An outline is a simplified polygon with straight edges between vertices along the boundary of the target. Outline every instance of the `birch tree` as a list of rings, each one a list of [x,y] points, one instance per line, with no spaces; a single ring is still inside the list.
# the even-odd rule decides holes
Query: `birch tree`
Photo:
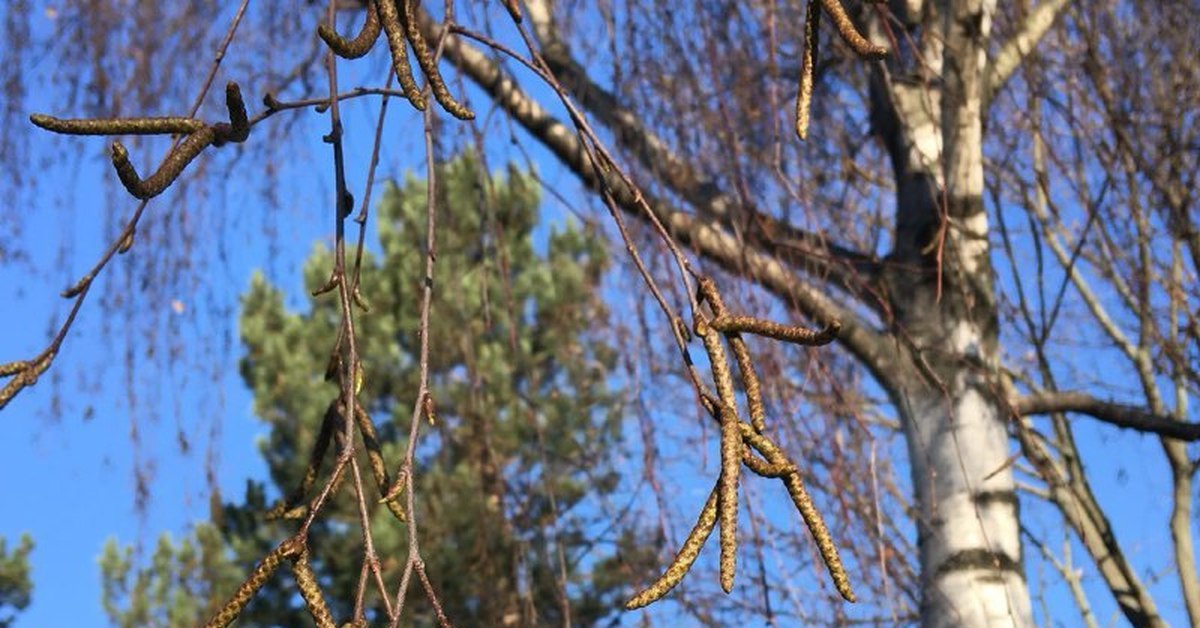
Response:
[[[143,200],[188,184],[195,157],[227,142],[254,145],[258,127],[276,129],[271,146],[290,140],[275,120],[318,106],[333,117],[327,140],[339,147],[338,102],[389,96],[421,108],[429,162],[442,143],[531,152],[575,177],[569,194],[606,218],[640,300],[625,304],[631,321],[622,350],[632,376],[644,376],[656,404],[638,417],[645,453],[643,474],[665,542],[687,529],[672,522],[679,511],[697,522],[686,542],[662,543],[663,579],[629,583],[632,607],[664,598],[699,621],[912,622],[927,626],[1025,626],[1036,622],[1030,557],[1057,570],[1075,605],[1068,619],[1096,625],[1095,598],[1075,569],[1098,575],[1110,600],[1133,625],[1166,625],[1161,595],[1200,625],[1200,581],[1195,563],[1193,496],[1200,430],[1188,402],[1196,387],[1196,287],[1200,242],[1194,218],[1200,74],[1186,59],[1198,28],[1180,3],[956,0],[709,2],[535,0],[422,7],[410,2],[340,0],[323,13],[316,3],[292,3],[251,18],[259,36],[243,42],[259,65],[243,86],[268,94],[262,112],[246,117],[229,91],[228,123],[154,122],[157,132],[190,134],[161,178],[132,179],[124,147],[112,151],[122,184]],[[1170,476],[1170,518],[1146,524],[1171,538],[1172,556],[1138,557],[1110,521],[1113,498],[1099,495],[1094,481],[1105,461],[1078,444],[1076,432],[1094,421],[1121,439],[1157,438]],[[661,476],[670,445],[720,442],[720,469],[709,501],[680,507]],[[91,10],[97,19],[72,24],[84,45],[63,55],[90,64],[86,93],[107,95],[112,75],[99,23],[119,33],[125,19],[102,2],[75,2],[73,15]],[[779,503],[771,479],[781,479],[803,519],[783,528],[761,511],[738,519],[739,489]],[[1021,506],[1057,519],[1090,562],[1081,568],[1029,528]],[[366,55],[384,67],[379,82],[340,92],[329,48],[347,63]],[[686,573],[708,534],[718,527],[720,594]],[[52,366],[62,334],[44,353],[4,367],[17,392]],[[813,568],[801,584],[822,594],[799,602],[796,582],[769,554]],[[265,558],[304,564],[306,539],[299,533]],[[342,403],[355,396],[354,343],[341,366]],[[221,13],[201,7],[177,25],[187,34]],[[348,192],[338,160],[335,210],[344,222]],[[58,132],[96,131],[43,116],[33,122]],[[147,9],[134,17],[140,28],[168,22],[164,11]],[[342,291],[345,332],[352,338],[352,293]],[[114,252],[132,237],[141,209],[114,240]],[[173,89],[164,85],[137,93],[142,106]],[[107,134],[151,132],[142,123],[99,130]],[[754,334],[820,345],[798,351]],[[419,384],[413,401],[413,438],[426,388]],[[1148,570],[1165,570],[1172,586],[1145,581]],[[736,388],[723,351],[727,345],[742,379]],[[903,459],[879,455],[899,438]],[[159,43],[131,46],[152,59]],[[687,418],[683,435],[664,425]]]

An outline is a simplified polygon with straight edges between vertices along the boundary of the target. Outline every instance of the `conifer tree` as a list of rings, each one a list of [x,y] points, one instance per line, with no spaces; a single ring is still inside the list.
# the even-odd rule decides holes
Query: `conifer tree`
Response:
[[[29,557],[34,545],[32,538],[27,534],[22,536],[19,544],[9,552],[5,538],[0,537],[0,628],[7,628],[16,618],[17,614],[29,605],[33,588],[30,576],[31,568],[29,562]]]
[[[604,336],[608,317],[599,295],[607,261],[602,239],[575,224],[535,233],[540,194],[530,175],[510,167],[505,176],[487,174],[476,155],[462,155],[437,168],[438,250],[435,279],[430,374],[436,417],[419,444],[416,483],[422,554],[444,608],[457,625],[561,625],[567,617],[586,626],[617,610],[633,570],[652,568],[653,556],[637,549],[635,531],[610,524],[588,501],[617,487],[622,405],[613,370],[617,355]],[[290,311],[281,289],[256,276],[242,302],[241,333],[246,352],[240,370],[255,397],[255,413],[271,430],[260,446],[271,475],[270,487],[251,482],[241,504],[227,504],[214,514],[225,547],[205,550],[231,553],[245,570],[298,525],[294,520],[264,520],[273,496],[286,495],[301,482],[309,455],[337,386],[325,376],[338,320],[335,299],[317,296],[301,311]],[[371,309],[358,317],[365,377],[361,397],[377,427],[385,461],[402,461],[417,383],[418,306],[425,243],[426,182],[410,176],[402,184],[389,186],[378,208],[379,255],[364,256],[361,290]],[[313,563],[337,617],[349,617],[363,553],[356,507],[348,482],[312,531]],[[241,619],[252,624],[303,625],[310,623],[288,578],[276,578],[254,600]],[[371,500],[374,541],[386,581],[394,587],[403,566],[407,533],[386,508]],[[332,252],[318,244],[303,271],[309,294],[327,280]],[[413,587],[408,601],[422,624],[432,619],[423,595]],[[169,604],[171,593],[142,591],[140,603]],[[229,591],[238,583],[213,567],[222,580],[201,593]],[[154,569],[171,569],[170,550],[160,546]],[[161,575],[141,575],[143,589],[169,582]],[[106,568],[106,578],[126,580],[130,567]],[[323,471],[328,474],[338,447],[332,444]],[[143,608],[140,617],[176,617]],[[176,576],[177,587],[186,587],[186,577]]]

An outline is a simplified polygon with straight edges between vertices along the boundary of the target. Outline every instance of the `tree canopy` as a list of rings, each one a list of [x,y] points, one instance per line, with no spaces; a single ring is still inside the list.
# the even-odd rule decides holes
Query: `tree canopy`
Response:
[[[88,314],[128,331],[122,361],[132,442],[161,403],[156,377],[188,356],[219,374],[232,370],[234,334],[187,334],[164,303],[189,292],[212,300],[214,321],[240,306],[221,274],[231,245],[279,259],[298,206],[322,205],[328,239],[305,268],[308,309],[270,272],[240,305],[247,348],[240,369],[270,430],[263,450],[272,479],[212,513],[225,555],[241,572],[211,607],[217,626],[246,613],[265,620],[375,620],[560,622],[572,618],[750,624],[1094,625],[1113,613],[1136,625],[1200,624],[1200,570],[1196,565],[1197,369],[1200,236],[1194,210],[1200,162],[1200,66],[1189,62],[1200,27],[1185,3],[956,0],[665,2],[335,0],[322,3],[124,3],[72,0],[37,18],[24,1],[4,6],[4,128],[0,157],[15,177],[3,190],[11,207],[43,207],[63,193],[61,157],[102,156],[107,197],[103,245],[63,291],[68,305],[45,345],[0,363],[0,408],[22,400],[84,334],[71,332]],[[17,269],[50,262],[20,230],[49,214],[11,211],[0,224],[0,254]],[[394,221],[364,222],[378,171],[423,170],[427,175],[387,193]],[[131,580],[113,599],[184,585],[139,571],[114,547],[110,570]],[[500,201],[598,218],[555,231]],[[67,72],[54,89],[34,88],[45,57]],[[135,456],[135,499],[146,502],[146,472]],[[481,162],[537,164],[494,176]],[[379,237],[360,258],[359,228]],[[192,559],[173,543],[164,564]],[[1119,486],[1124,473],[1137,473],[1137,492]],[[609,489],[629,498],[620,506],[603,501]],[[403,556],[388,565],[376,544]]]

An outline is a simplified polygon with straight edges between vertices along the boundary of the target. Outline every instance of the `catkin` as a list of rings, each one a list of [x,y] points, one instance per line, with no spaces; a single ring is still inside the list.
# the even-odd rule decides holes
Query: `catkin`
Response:
[[[628,600],[625,605],[625,610],[632,610],[646,606],[660,599],[681,582],[694,563],[705,543],[716,525],[718,493],[715,488],[710,494],[693,528],[677,554],[661,577],[642,591]]]

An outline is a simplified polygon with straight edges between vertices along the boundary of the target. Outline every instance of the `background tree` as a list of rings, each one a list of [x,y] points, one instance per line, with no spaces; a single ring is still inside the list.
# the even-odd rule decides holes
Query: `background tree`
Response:
[[[138,566],[132,547],[120,547],[116,539],[111,539],[105,546],[99,560],[103,589],[101,604],[112,625],[128,628],[152,626],[194,626],[220,607],[224,597],[240,582],[242,569],[231,560],[227,547],[218,530],[210,524],[199,524],[190,535],[176,543],[167,535],[161,535],[147,566]]]
[[[32,538],[25,535],[18,546],[9,551],[6,539],[0,538],[0,612],[0,627],[6,627],[12,624],[21,610],[27,607],[31,600],[33,585],[30,576],[31,569],[28,560],[34,546]]]
[[[426,563],[446,612],[464,625],[592,624],[617,611],[627,575],[644,571],[653,559],[631,544],[635,528],[611,525],[596,507],[618,484],[623,403],[613,370],[616,356],[607,339],[607,312],[599,297],[608,254],[590,229],[573,224],[535,231],[540,200],[535,179],[517,169],[489,175],[478,157],[466,153],[439,167],[438,209],[448,255],[435,276],[439,286],[433,309],[440,323],[430,340],[436,413],[431,442],[423,446],[417,486],[423,518],[438,523],[422,541]],[[284,292],[258,277],[243,299],[242,336],[246,351],[241,373],[255,393],[256,412],[271,430],[261,446],[272,475],[272,486],[251,485],[242,504],[227,504],[215,513],[221,546],[205,545],[204,557],[229,552],[248,571],[294,522],[264,522],[265,494],[289,494],[301,483],[315,439],[321,438],[325,403],[336,394],[336,384],[324,381],[329,358],[328,335],[337,326],[337,307],[328,299],[312,297],[305,312],[288,312]],[[359,319],[362,331],[381,341],[362,345],[367,376],[362,397],[375,416],[386,417],[378,429],[384,460],[402,457],[406,391],[414,386],[418,288],[412,280],[422,262],[426,183],[412,177],[385,192],[376,217],[381,253],[365,257],[362,292],[371,295],[370,311]],[[155,625],[187,625],[204,621],[213,610],[194,602],[211,598],[190,586],[191,540],[175,551],[163,540],[148,572],[139,575],[124,614],[138,618],[128,625],[149,625],[155,612],[168,614]],[[354,500],[345,495],[315,530],[314,563],[339,616],[349,616],[363,550]],[[243,615],[244,621],[300,626],[310,621],[289,582],[272,581]],[[399,577],[406,539],[386,508],[374,503],[375,545],[387,582]],[[324,283],[331,252],[319,245],[304,268],[309,293]],[[129,566],[111,547],[102,564],[110,590],[126,580]],[[226,597],[240,581],[222,570],[205,586]],[[171,606],[179,599],[194,600],[186,610]],[[413,591],[413,604],[423,604],[420,591]]]
[[[782,447],[799,459],[848,561],[861,605],[847,609],[824,580],[794,566],[812,551],[807,531],[759,511],[745,535],[753,589],[720,597],[709,579],[692,579],[671,598],[698,621],[920,621],[927,625],[1029,624],[1035,612],[1094,622],[1093,604],[1113,606],[1136,625],[1163,625],[1169,608],[1200,625],[1193,500],[1199,430],[1189,400],[1195,393],[1197,234],[1191,217],[1197,168],[1196,69],[1184,63],[1199,27],[1174,3],[947,0],[794,3],[631,0],[624,3],[520,2],[525,20],[518,27],[498,3],[460,3],[443,56],[476,86],[456,91],[477,111],[475,122],[428,125],[441,143],[503,148],[512,138],[546,164],[550,156],[579,177],[578,187],[542,177],[543,186],[615,208],[660,286],[664,304],[687,313],[689,279],[676,273],[651,216],[736,298],[737,307],[765,317],[841,321],[840,352],[785,352],[758,342],[769,412],[780,424]],[[691,421],[682,363],[670,345],[676,324],[626,293],[612,298],[640,327],[620,341],[635,381],[657,394],[638,397],[645,480],[656,496],[635,508],[669,539],[686,526],[674,514],[697,510],[678,489],[680,464],[670,454],[712,440],[703,420]],[[170,9],[146,9],[131,19],[109,2],[75,2],[63,12],[96,18],[66,22],[67,57],[85,68],[70,104],[82,114],[118,114],[113,85],[137,85],[139,113],[178,89],[179,82],[150,80],[154,69],[204,48],[126,34],[167,32],[150,26],[179,25],[174,32],[200,38],[213,12],[176,20]],[[315,16],[272,6],[252,18],[243,87],[316,98]],[[1117,530],[1113,498],[1096,482],[1120,462],[1096,444],[1094,421],[1159,438],[1165,486],[1139,492],[1170,497],[1171,511],[1147,533]],[[806,11],[818,6],[848,8],[849,22],[890,53],[883,61],[861,62],[823,20],[809,141],[795,142],[792,130],[797,77],[804,66]],[[1034,608],[1028,575],[1031,562],[1057,569],[1079,612]],[[1072,532],[1067,545],[1088,555],[1090,582],[1046,542],[1058,527]],[[1129,549],[1170,532],[1171,550],[1146,557]],[[134,64],[113,61],[109,42],[126,41]],[[363,3],[347,0],[341,20],[361,24]],[[824,595],[796,596],[796,572]],[[447,15],[420,22],[432,41]],[[1146,572],[1170,574],[1153,583]]]

